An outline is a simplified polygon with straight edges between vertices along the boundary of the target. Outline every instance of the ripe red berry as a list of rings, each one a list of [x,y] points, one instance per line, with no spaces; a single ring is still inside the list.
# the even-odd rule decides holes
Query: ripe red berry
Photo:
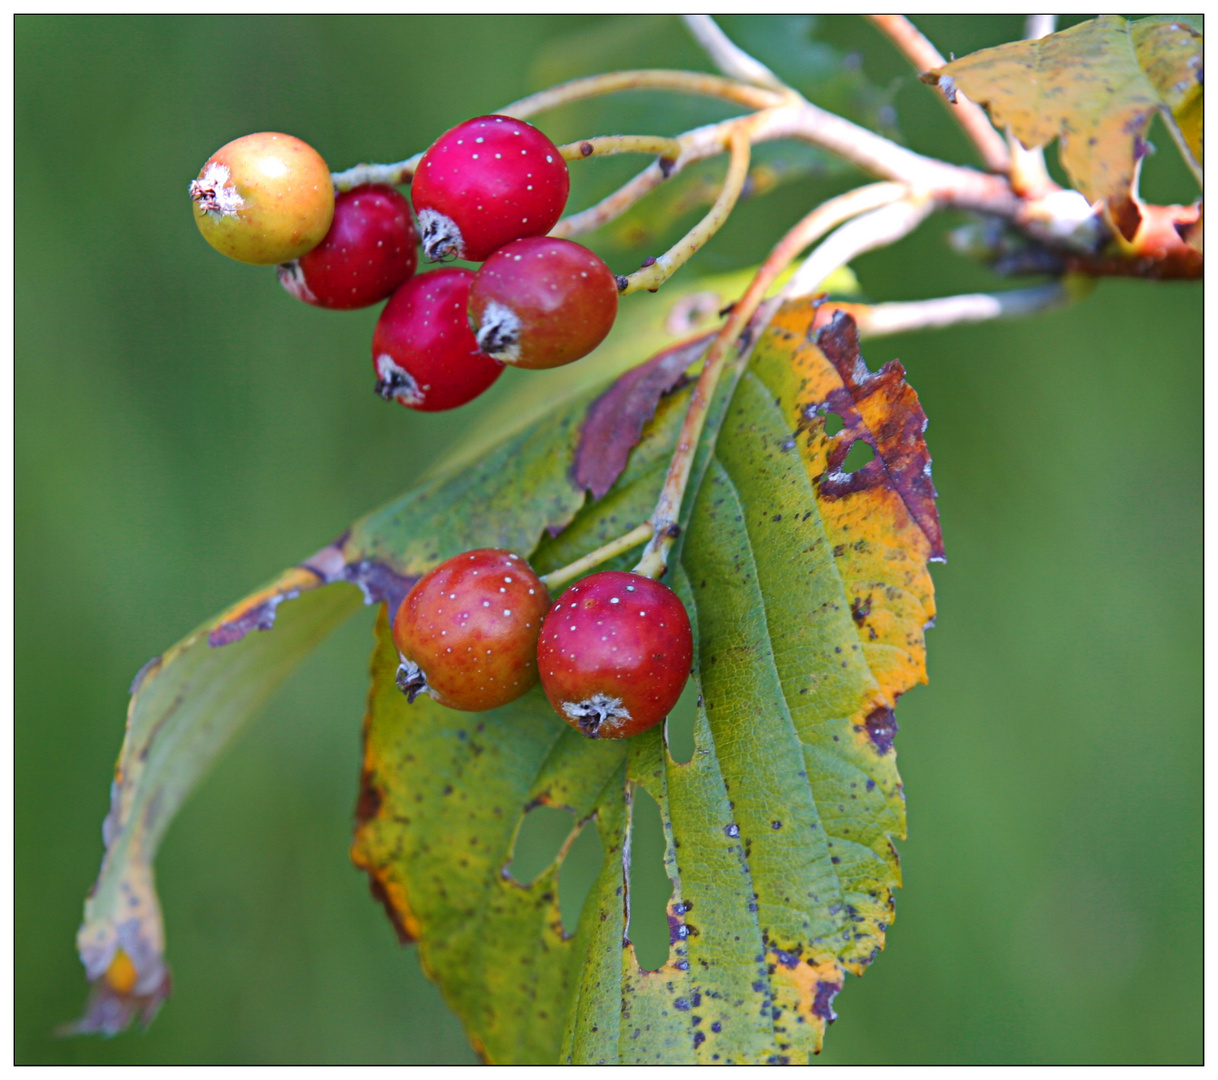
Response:
[[[490,256],[476,274],[470,293],[470,315],[480,349],[502,362],[529,369],[553,368],[577,360],[594,350],[608,334],[616,316],[619,292],[615,276],[601,259],[587,248],[566,239],[534,237],[511,242]]]
[[[468,120],[442,135],[424,154],[413,177],[411,195],[418,215],[425,255],[432,260],[458,258],[480,262],[511,240],[546,234],[560,218],[570,190],[568,168],[556,146],[541,131],[518,119],[493,115]]]
[[[479,350],[467,318],[468,293],[474,274],[469,270],[446,267],[412,277],[396,290],[379,317],[373,336],[372,353],[377,377],[376,392],[382,397],[422,411],[437,411],[454,408],[469,402],[489,387],[501,375],[504,366]]]
[[[693,645],[689,618],[678,596],[660,582],[632,573],[605,571],[588,576],[562,593],[544,621],[538,643],[539,675],[548,700],[565,721],[590,738],[625,738],[649,729],[666,717],[681,695],[691,669]]]
[[[544,585],[523,558],[501,549],[476,549],[448,559],[427,573],[404,599],[394,620],[393,635],[402,660],[396,682],[411,702],[424,691],[447,707],[467,711],[480,711],[500,707],[519,697],[537,682],[537,636],[550,600]]]
[[[365,307],[384,299],[416,271],[418,240],[407,199],[389,185],[364,185],[339,194],[335,200],[333,221],[322,243],[301,257],[278,267],[278,278],[288,292],[302,301],[325,308],[345,310]]]
[[[280,133],[264,132],[245,136],[225,145],[212,156],[189,187],[196,223],[205,239],[221,253],[242,262],[258,265],[275,265],[299,257],[321,243],[330,226],[334,210],[334,192],[328,167],[316,150],[296,137]]]

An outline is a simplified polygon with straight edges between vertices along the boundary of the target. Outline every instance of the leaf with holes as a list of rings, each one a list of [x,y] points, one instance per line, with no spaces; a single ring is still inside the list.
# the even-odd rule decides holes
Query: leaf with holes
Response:
[[[127,725],[103,832],[106,850],[99,876],[89,894],[77,944],[92,989],[85,1015],[66,1031],[116,1033],[138,1018],[148,1023],[169,992],[162,915],[153,880],[153,863],[160,840],[174,814],[230,741],[310,649],[357,607],[360,590],[367,602],[396,604],[419,576],[441,559],[473,546],[492,545],[528,552],[542,536],[563,530],[598,480],[571,476],[572,455],[589,433],[580,422],[600,390],[588,390],[592,368],[550,380],[555,398],[571,400],[507,439],[471,430],[459,458],[443,473],[362,520],[335,542],[202,626],[144,667],[133,683]],[[686,338],[707,315],[705,297],[714,297],[708,315],[718,310],[718,287],[742,289],[748,280],[731,274],[675,287],[667,304],[625,304],[613,334],[598,353],[599,369],[618,370],[644,350]],[[662,395],[701,354],[677,342],[678,368],[672,371],[671,349],[652,364],[668,373],[632,398],[638,417],[625,417],[624,439],[605,487],[612,484]],[[507,398],[487,423],[529,416],[534,401]],[[655,471],[654,437],[635,452],[636,470],[644,460]],[[654,429],[671,433],[672,408],[665,406],[667,419]],[[655,453],[671,454],[671,438]]]
[[[883,945],[900,876],[892,841],[905,835],[903,800],[893,752],[895,699],[925,675],[923,632],[935,612],[927,562],[942,556],[920,408],[897,362],[872,375],[860,360],[852,321],[840,317],[811,342],[812,308],[794,305],[779,312],[758,343],[747,373],[720,397],[702,459],[701,485],[688,499],[675,583],[695,623],[699,696],[693,759],[675,762],[660,728],[624,744],[583,740],[548,710],[539,691],[484,716],[452,713],[426,701],[410,707],[392,685],[397,659],[385,615],[379,623],[366,728],[364,791],[353,853],[405,939],[416,939],[425,969],[438,981],[483,1055],[492,1061],[663,1062],[802,1060],[819,1047],[845,972],[861,973]],[[592,550],[646,515],[661,483],[685,391],[666,397],[609,492],[531,554],[543,572]],[[568,807],[581,828],[596,828],[606,855],[577,927],[562,925],[556,892],[563,854],[531,885],[509,875],[515,837],[531,806]],[[632,817],[640,787],[660,804],[667,840],[669,955],[658,971],[643,970],[628,939]],[[858,441],[872,447],[872,461],[851,472],[842,466]],[[609,404],[627,402],[645,379],[633,379]],[[601,425],[607,407],[603,398],[584,426]],[[842,426],[826,434],[830,413]]]
[[[844,315],[814,334],[812,306],[768,303],[771,324],[755,331],[712,404],[683,513],[672,578],[695,626],[697,710],[691,760],[674,761],[661,727],[629,742],[588,741],[557,718],[539,690],[485,715],[451,712],[424,696],[410,706],[393,684],[397,662],[388,618],[414,581],[434,564],[468,548],[500,545],[527,556],[543,574],[600,546],[647,517],[660,489],[690,394],[682,369],[698,359],[700,344],[678,344],[602,391],[591,390],[479,455],[475,464],[440,475],[357,523],[347,533],[156,660],[138,680],[106,830],[107,856],[88,905],[79,945],[95,990],[79,1030],[116,1030],[154,1011],[169,986],[150,864],[169,817],[226,741],[306,649],[364,598],[381,605],[365,726],[365,760],[352,857],[483,1053],[491,1061],[799,1061],[818,1048],[846,971],[860,973],[882,947],[900,874],[891,841],[904,835],[903,803],[893,753],[895,699],[925,675],[922,631],[934,614],[927,563],[941,552],[920,407],[897,362],[870,374],[858,355],[853,323]],[[659,804],[667,845],[669,950],[658,971],[643,970],[630,941],[630,851],[642,793]],[[524,820],[538,806],[569,812],[570,834],[539,874],[512,874]],[[564,859],[593,829],[605,854],[581,915],[564,920],[558,890]],[[849,459],[865,443],[872,459],[853,469]],[[605,567],[629,567],[625,554]]]
[[[962,57],[923,76],[926,81],[939,84],[951,98],[956,87],[987,108],[997,126],[1009,125],[1027,147],[1041,146],[1060,136],[1062,164],[1075,186],[1090,200],[1103,199],[1124,237],[1132,239],[1140,221],[1135,188],[1137,164],[1147,151],[1145,138],[1154,114],[1160,113],[1185,154],[1198,168],[1202,159],[1202,35],[1183,22],[1153,18],[1130,23],[1120,16],[1106,15],[1036,40],[1011,42]]]

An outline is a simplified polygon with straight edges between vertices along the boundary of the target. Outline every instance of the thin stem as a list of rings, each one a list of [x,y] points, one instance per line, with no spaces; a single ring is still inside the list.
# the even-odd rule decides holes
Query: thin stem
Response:
[[[400,162],[389,164],[368,164],[362,163],[340,172],[331,173],[332,181],[337,191],[344,192],[361,185],[374,184],[402,185],[410,181],[423,155],[420,153]]]
[[[747,180],[750,157],[750,144],[748,132],[744,127],[739,126],[733,129],[729,137],[730,160],[723,188],[707,215],[669,250],[636,272],[618,281],[619,289],[624,295],[645,289],[655,291],[711,238],[727,220]]]
[[[645,136],[616,135],[595,137],[559,146],[559,150],[566,161],[581,160],[589,157],[625,153],[651,154],[674,162],[680,155],[682,148],[678,139],[664,136]]]
[[[783,92],[790,92],[789,88],[767,67],[731,41],[710,15],[687,14],[682,16],[688,30],[723,74],[729,77],[749,84]]]
[[[564,238],[569,238],[589,233],[622,215],[632,206],[660,185],[675,169],[666,174],[658,161],[653,163],[617,190],[587,209],[568,216],[559,221],[549,235]]]
[[[1003,137],[992,125],[983,109],[973,102],[959,96],[955,105],[951,108],[952,114],[977,148],[986,166],[992,171],[1004,173],[1009,169],[1010,159],[1006,143]],[[947,62],[934,46],[906,17],[898,15],[871,15],[872,20],[906,56],[920,73],[930,69],[944,66]]]
[[[730,314],[708,349],[701,375],[692,394],[677,446],[651,520],[653,535],[635,569],[637,573],[657,579],[666,571],[668,555],[679,533],[677,522],[696,451],[708,410],[724,367],[729,348],[736,342],[760,306],[767,290],[799,252],[845,218],[907,194],[907,190],[896,184],[876,184],[853,191],[823,204],[799,222],[780,240],[754,277],[743,297],[734,305]],[[750,351],[745,346],[737,359],[742,362]]]
[[[643,89],[670,90],[723,99],[755,110],[782,104],[786,97],[769,90],[743,84],[720,76],[676,70],[658,69],[643,69],[608,73],[569,81],[514,102],[499,110],[499,114],[524,119],[566,104],[626,90]]]
[[[1079,298],[1077,294],[1059,281],[1050,284],[992,294],[967,294],[910,302],[889,302],[872,305],[844,304],[839,306],[851,315],[857,324],[860,337],[868,338],[913,331],[1027,315],[1055,307]]]
[[[612,558],[629,550],[648,540],[652,534],[652,526],[650,522],[645,522],[629,532],[566,566],[539,578],[548,590],[553,591]]]
[[[934,208],[934,202],[923,197],[910,197],[867,213],[843,225],[810,254],[784,289],[784,297],[793,298],[814,294],[831,274],[864,252],[894,243],[914,230]]]
[[[1011,162],[1009,176],[1012,188],[1016,193],[1025,198],[1038,199],[1061,189],[1048,172],[1042,147],[1025,148],[1008,124],[1005,135]],[[1024,39],[1037,40],[1055,32],[1056,15],[1028,15],[1025,24]]]

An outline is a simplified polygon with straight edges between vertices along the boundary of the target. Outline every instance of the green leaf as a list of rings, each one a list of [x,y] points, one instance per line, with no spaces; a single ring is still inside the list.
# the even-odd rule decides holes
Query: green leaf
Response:
[[[873,375],[861,364],[850,319],[841,316],[812,339],[813,307],[802,303],[782,308],[759,337],[746,371],[724,379],[709,415],[685,506],[673,582],[691,614],[697,645],[694,676],[700,696],[691,761],[679,764],[668,753],[663,727],[625,743],[588,741],[557,718],[538,689],[505,708],[482,714],[452,713],[424,696],[410,706],[393,685],[397,661],[388,618],[419,574],[461,550],[486,545],[516,549],[544,573],[601,545],[647,518],[663,480],[689,397],[688,386],[662,397],[612,488],[594,503],[571,477],[573,460],[596,390],[585,391],[536,422],[363,519],[335,542],[167,652],[139,680],[117,779],[103,871],[87,905],[80,946],[95,991],[79,1030],[117,1031],[137,1015],[148,1019],[168,990],[162,931],[151,875],[152,857],[170,816],[230,736],[296,660],[356,604],[355,584],[380,609],[365,730],[365,756],[353,860],[369,873],[374,892],[489,1061],[801,1061],[818,1048],[846,972],[861,973],[883,945],[900,873],[891,841],[904,835],[903,803],[892,744],[896,698],[925,675],[923,633],[935,610],[926,562],[941,555],[920,408],[896,361]],[[628,935],[632,812],[639,787],[658,801],[667,837],[669,956],[658,972],[641,969]],[[575,828],[550,866],[528,884],[510,877],[516,841],[529,809],[543,805],[571,810]],[[557,883],[565,853],[587,827],[599,834],[605,858],[576,927],[562,924]],[[871,445],[875,460],[848,474],[844,459],[858,440]],[[830,411],[841,421],[826,435]]]
[[[1136,165],[1145,152],[1145,137],[1155,113],[1160,111],[1195,169],[1202,161],[1202,35],[1183,22],[1149,19],[1131,23],[1119,16],[1105,15],[1036,40],[1012,42],[964,56],[923,77],[950,90],[952,82],[987,109],[996,125],[1009,125],[1026,147],[1041,146],[1060,136],[1061,161],[1072,182],[1089,200],[1103,199],[1124,236],[1132,239],[1141,218],[1135,202]]]
[[[903,799],[892,748],[895,699],[925,674],[922,633],[935,611],[926,561],[940,555],[919,406],[895,362],[876,375],[862,374],[852,324],[841,318],[811,345],[812,308],[798,304],[779,313],[715,424],[716,443],[690,511],[674,583],[691,614],[699,649],[695,672],[701,697],[691,761],[673,761],[660,728],[623,744],[586,742],[551,713],[537,690],[509,707],[479,716],[409,706],[391,687],[397,660],[385,617],[380,621],[366,734],[364,797],[353,852],[405,938],[417,940],[422,962],[465,1023],[478,1050],[492,1062],[658,1062],[803,1060],[818,1048],[846,972],[861,973],[883,945],[900,871],[891,841],[904,835]],[[658,491],[685,394],[667,397],[615,487],[530,556],[543,572],[594,548],[644,517]],[[568,807],[581,828],[596,827],[606,856],[577,928],[561,925],[556,888],[563,854],[531,885],[509,879],[514,840],[531,805]],[[659,971],[643,971],[628,939],[631,814],[639,786],[657,799],[668,839],[670,953]],[[861,439],[877,452],[872,463],[849,475],[840,468],[851,445]],[[829,410],[843,420],[838,435],[824,434]]]

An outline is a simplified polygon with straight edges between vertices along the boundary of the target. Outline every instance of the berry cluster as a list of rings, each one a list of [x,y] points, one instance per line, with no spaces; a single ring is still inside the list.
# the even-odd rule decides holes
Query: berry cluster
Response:
[[[450,708],[477,712],[507,705],[540,681],[550,704],[567,723],[589,738],[626,738],[651,728],[667,716],[681,694],[692,665],[691,623],[682,603],[670,589],[655,580],[635,573],[604,571],[591,574],[565,590],[552,606],[543,582],[519,555],[498,549],[478,549],[451,558],[424,575],[403,601],[394,620],[393,636],[401,661],[396,682],[411,702],[423,691]]]
[[[442,135],[423,155],[410,183],[419,226],[417,232],[409,201],[391,185],[367,184],[335,194],[325,161],[307,144],[281,133],[258,133],[228,143],[208,161],[190,189],[197,225],[210,244],[239,262],[278,266],[278,279],[292,296],[319,307],[343,310],[368,306],[389,298],[374,331],[372,349],[378,395],[415,409],[432,412],[461,406],[488,389],[508,364],[529,369],[553,368],[577,360],[596,348],[612,328],[618,306],[618,281],[601,259],[578,243],[546,236],[562,215],[569,191],[569,175],[563,155],[545,135],[525,122],[497,115],[471,119]],[[419,242],[428,260],[482,262],[480,269],[439,268],[416,275]]]

